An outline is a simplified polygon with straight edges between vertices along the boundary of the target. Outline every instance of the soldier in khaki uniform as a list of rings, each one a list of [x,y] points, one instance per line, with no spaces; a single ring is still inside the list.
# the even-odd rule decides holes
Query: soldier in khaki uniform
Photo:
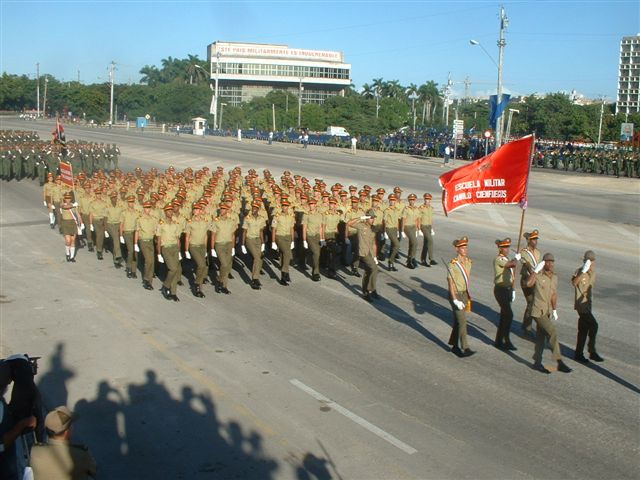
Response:
[[[143,214],[138,217],[136,221],[134,240],[134,251],[141,251],[144,260],[143,283],[143,287],[148,290],[153,290],[152,282],[156,257],[154,245],[154,238],[158,223],[158,218],[152,214],[153,202],[149,201],[143,202]]]
[[[547,336],[553,352],[552,358],[557,361],[558,370],[567,373],[572,371],[562,360],[556,328],[553,322],[558,320],[557,309],[557,277],[554,273],[554,256],[550,253],[545,253],[542,259],[532,272],[527,281],[527,287],[533,287],[533,303],[531,313],[533,319],[536,323],[537,327],[535,349],[533,358],[534,362],[533,368],[543,373],[550,373],[542,363],[542,354]]]
[[[121,206],[118,204],[117,191],[112,191],[110,195],[110,203],[107,207],[106,214],[106,222],[107,234],[105,237],[110,237],[112,242],[112,251],[114,266],[117,270],[122,267],[122,260],[120,234],[120,217],[122,210]]]
[[[208,233],[211,228],[211,223],[203,214],[203,209],[204,205],[196,202],[193,206],[193,217],[187,221],[185,232],[185,257],[191,259],[195,262],[196,266],[194,282],[193,295],[200,298],[205,296],[201,289],[208,272],[207,256],[207,251]]]
[[[328,277],[332,279],[336,277],[337,271],[337,242],[339,231],[339,226],[343,216],[337,209],[338,200],[333,197],[328,199],[329,209],[325,214],[323,219],[324,227],[324,236],[321,240],[321,244],[324,248],[326,266],[328,271]]]
[[[415,259],[417,247],[417,233],[419,230],[419,219],[420,213],[418,207],[415,205],[417,197],[416,195],[412,193],[408,197],[409,204],[403,209],[403,232],[408,239],[408,246],[406,267],[410,269],[415,269],[417,265],[416,259]]]
[[[584,255],[583,260],[583,265],[577,269],[572,278],[572,283],[575,289],[575,297],[574,308],[579,313],[577,341],[575,351],[575,360],[584,363],[589,363],[583,354],[584,346],[588,336],[589,340],[588,345],[589,358],[597,362],[601,362],[605,360],[596,352],[596,337],[598,330],[598,323],[592,313],[592,294],[596,276],[595,269],[595,253],[591,250],[587,250]]]
[[[508,255],[511,244],[511,238],[507,238],[495,241],[498,248],[498,254],[493,263],[494,269],[494,296],[500,307],[500,313],[499,324],[494,344],[497,349],[518,350],[510,341],[510,332],[513,315],[511,304],[514,298],[513,281],[513,270],[517,264],[517,259],[509,259]]]
[[[522,329],[524,333],[533,334],[531,311],[533,304],[533,288],[527,286],[528,280],[531,273],[541,261],[541,254],[537,247],[539,235],[538,229],[530,232],[525,232],[523,236],[527,241],[527,246],[520,251],[522,268],[521,269],[521,287],[527,304],[523,316]]]
[[[304,248],[311,252],[312,268],[312,280],[316,282],[320,280],[320,259],[321,241],[324,237],[324,216],[317,209],[317,200],[313,198],[309,200],[309,212],[304,214],[302,221],[302,235]]]
[[[31,450],[30,466],[33,470],[33,479],[55,479],[82,480],[96,477],[97,465],[87,446],[83,445],[70,443],[72,431],[72,425],[75,419],[73,413],[66,406],[61,406],[48,413],[45,419],[45,428],[49,437],[48,444],[36,444]]]
[[[346,246],[351,245],[351,261],[347,262],[347,247],[343,252],[343,263],[346,265],[350,265],[351,270],[350,271],[351,275],[358,277],[361,276],[357,269],[358,255],[359,248],[358,243],[359,236],[358,231],[355,227],[351,227],[345,226],[345,233],[344,242]],[[365,215],[365,210],[360,205],[358,197],[352,196],[351,199],[351,208],[344,214],[344,220],[348,225],[351,220],[360,218]]]
[[[376,250],[378,255],[377,257],[380,262],[384,260],[383,250],[385,242],[384,231],[384,219],[383,217],[384,211],[379,195],[372,195],[370,199],[371,203],[371,207],[376,213],[373,226],[373,230],[376,236]]]
[[[55,209],[53,202],[53,191],[56,187],[53,173],[49,172],[47,175],[47,181],[43,187],[43,201],[44,205],[48,210],[50,224],[50,228],[54,230],[56,218]]]
[[[89,209],[90,232],[95,232],[95,240],[96,252],[98,260],[103,260],[103,250],[104,244],[108,203],[104,199],[101,187],[96,187],[94,197],[90,204]]]
[[[262,256],[264,251],[264,232],[266,225],[266,220],[265,216],[260,214],[260,210],[263,205],[258,201],[253,201],[252,206],[251,213],[245,217],[242,226],[243,233],[242,238],[243,254],[247,249],[252,258],[252,273],[251,288],[255,290],[261,289],[260,274],[263,262]]]
[[[468,257],[468,245],[469,241],[467,237],[463,237],[452,241],[458,255],[451,260],[447,268],[448,272],[448,283],[449,299],[453,315],[453,328],[448,342],[452,347],[452,353],[459,357],[467,357],[476,353],[468,347],[467,336],[467,327],[466,312],[471,310],[471,299],[469,291],[470,275],[473,261]]]
[[[419,208],[419,233],[423,238],[423,244],[421,252],[421,262],[423,266],[430,267],[437,264],[433,257],[434,243],[433,237],[435,233],[433,227],[433,208],[431,204],[432,196],[430,193],[424,193],[423,198],[424,203]]]
[[[167,300],[179,301],[177,294],[177,286],[181,276],[182,270],[180,262],[180,237],[182,233],[182,225],[173,219],[173,206],[169,203],[164,208],[165,220],[160,220],[157,225],[155,234],[156,238],[156,251],[159,263],[165,263],[168,271],[160,291]]]
[[[369,302],[380,298],[377,292],[377,286],[378,264],[375,237],[375,233],[373,230],[373,225],[375,221],[376,213],[373,209],[369,209],[365,214],[360,217],[350,219],[347,223],[347,227],[356,229],[358,237],[358,256],[360,261],[360,265],[365,271],[362,281],[363,298]]]
[[[60,206],[61,229],[64,237],[65,243],[66,258],[67,262],[75,263],[75,254],[76,236],[79,230],[81,232],[81,221],[78,213],[72,202],[72,198],[73,196],[71,192],[66,192],[63,197],[63,202]]]
[[[227,287],[228,283],[228,278],[231,272],[235,253],[235,236],[238,225],[236,218],[229,213],[230,205],[223,202],[220,206],[220,215],[213,220],[211,228],[212,233],[211,240],[212,255],[218,258],[220,263],[220,268],[217,282],[215,289],[217,293],[231,294]]]
[[[127,198],[127,207],[122,210],[120,218],[120,241],[124,240],[124,243],[127,251],[126,270],[127,278],[137,278],[136,267],[136,259],[134,245],[134,237],[137,220],[140,214],[135,205],[136,197],[130,194]]]
[[[384,212],[384,221],[385,235],[390,243],[390,251],[388,261],[388,269],[391,271],[396,271],[395,262],[400,249],[399,230],[402,218],[401,210],[397,207],[395,194],[390,194],[388,197],[389,205]]]
[[[271,231],[272,249],[280,251],[281,274],[280,285],[287,286],[291,280],[289,274],[289,266],[292,256],[291,250],[294,248],[294,236],[295,216],[289,210],[290,202],[286,199],[281,201],[281,205],[282,211],[274,215],[271,226]]]

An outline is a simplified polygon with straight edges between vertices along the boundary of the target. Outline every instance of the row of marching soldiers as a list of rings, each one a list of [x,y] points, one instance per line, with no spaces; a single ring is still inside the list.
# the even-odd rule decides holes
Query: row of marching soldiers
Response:
[[[292,261],[303,271],[311,264],[311,280],[320,281],[321,263],[329,278],[336,278],[341,263],[349,274],[358,277],[358,231],[346,223],[371,211],[376,213],[372,228],[375,234],[377,262],[386,258],[388,270],[395,271],[402,240],[407,239],[406,268],[413,269],[418,266],[417,253],[421,241],[420,263],[428,268],[436,263],[433,257],[433,211],[430,194],[423,194],[423,203],[418,205],[415,193],[403,200],[399,186],[388,196],[382,187],[374,191],[367,184],[360,189],[353,185],[345,188],[338,182],[329,189],[322,179],[315,179],[313,186],[308,179],[285,170],[278,183],[267,169],[261,177],[252,168],[244,178],[239,166],[227,173],[219,166],[214,172],[205,167],[195,172],[189,167],[181,173],[170,167],[161,173],[154,169],[144,173],[140,168],[126,174],[118,170],[106,174],[100,171],[91,177],[79,173],[73,191],[64,192],[65,186],[51,175],[43,190],[43,200],[49,210],[51,227],[58,223],[64,235],[67,261],[74,262],[77,241],[102,260],[106,246],[111,250],[115,268],[125,267],[128,278],[136,278],[139,256],[143,264],[143,287],[151,291],[155,268],[163,264],[167,271],[160,292],[169,300],[178,301],[177,286],[181,283],[183,258],[192,260],[195,266],[191,292],[198,297],[205,297],[201,287],[207,282],[210,264],[219,263],[215,288],[218,293],[229,294],[228,282],[236,253],[252,263],[251,288],[258,290],[264,260],[270,251],[279,257],[280,283],[285,286],[291,282],[289,268]],[[383,246],[389,243],[387,259]]]
[[[61,162],[69,163],[75,172],[84,171],[91,175],[100,169],[105,170],[117,169],[120,151],[116,145],[90,142],[69,141],[64,144],[41,140],[36,132],[26,131],[0,130],[0,178],[6,181],[28,179],[37,179],[42,187],[49,173],[56,174]]]

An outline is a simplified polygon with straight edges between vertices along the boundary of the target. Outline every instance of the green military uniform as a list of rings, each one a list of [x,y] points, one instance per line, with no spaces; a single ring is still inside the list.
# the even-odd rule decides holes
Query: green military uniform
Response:
[[[188,239],[188,250],[192,259],[195,263],[196,267],[194,283],[197,288],[201,287],[208,273],[207,254],[207,249],[208,233],[211,228],[211,222],[203,215],[196,215],[186,222],[185,234]]]
[[[316,210],[305,213],[302,220],[303,228],[306,228],[306,239],[311,256],[312,264],[312,279],[319,280],[320,268],[320,244],[323,227],[324,215]]]
[[[423,243],[421,251],[421,262],[426,265],[430,265],[435,264],[434,256],[433,223],[433,206],[424,204],[419,207],[419,218],[420,230],[422,233],[423,239]]]
[[[557,286],[558,280],[556,275],[552,273],[550,275],[543,271],[537,275],[533,289],[533,302],[531,312],[532,317],[537,325],[537,330],[535,348],[533,359],[536,364],[541,364],[542,360],[542,354],[544,347],[545,337],[548,336],[552,351],[552,358],[557,361],[561,360],[561,356],[559,343],[555,326],[552,322],[551,315],[553,309],[552,304],[552,298],[557,291]]]
[[[258,281],[263,262],[262,257],[263,232],[266,225],[265,217],[259,214],[255,216],[251,214],[245,217],[243,223],[242,228],[246,231],[245,238],[245,245],[253,260],[252,271],[252,281]]]
[[[130,203],[128,207],[122,210],[120,217],[120,230],[124,238],[127,251],[126,266],[128,276],[132,278],[137,278],[136,269],[136,260],[134,246],[134,234],[135,232],[137,219],[141,213]]]

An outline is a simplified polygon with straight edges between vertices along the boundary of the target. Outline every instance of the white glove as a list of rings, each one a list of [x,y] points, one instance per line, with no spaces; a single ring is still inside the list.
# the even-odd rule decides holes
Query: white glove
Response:
[[[522,258],[520,253],[518,253],[520,252],[516,253],[514,257],[516,261],[520,261],[521,259]]]
[[[420,228],[417,232],[418,235],[423,237],[424,235],[424,234]]]
[[[402,231],[401,234],[401,238],[406,239],[404,238],[408,238],[407,237],[404,231]]]
[[[53,205],[51,206],[52,210],[55,210],[56,209],[55,205]]]
[[[431,235],[434,236],[435,236],[435,232],[433,228],[431,230]]]
[[[552,318],[555,322],[556,320],[557,322],[558,318],[557,310],[553,310],[552,313]]]
[[[592,261],[588,259],[587,260],[586,259],[582,268],[581,273],[585,273],[590,269]]]
[[[514,302],[516,297],[516,293],[515,290],[512,290],[511,302]]]
[[[308,249],[309,248],[308,243],[305,239],[303,242],[303,245],[304,249]]]
[[[83,232],[85,229],[85,224],[81,224],[80,228]]]
[[[46,201],[44,200],[43,199],[43,203],[46,208],[48,206]]]
[[[82,235],[82,227],[78,227],[77,229],[78,235]]]
[[[217,254],[214,248],[211,249],[211,254],[213,258],[217,258]]]
[[[189,251],[187,249],[185,252],[185,258],[190,259],[191,259],[191,255]]]
[[[536,273],[540,273],[544,267],[544,261],[542,261],[538,263],[534,269],[535,274]]]
[[[78,207],[78,203],[77,202],[73,202],[72,205],[74,207]]]
[[[277,250],[278,248],[276,242],[272,242],[271,247],[273,250]]]
[[[158,254],[157,257],[159,263],[164,263],[164,259],[162,255],[160,254]]]
[[[345,244],[348,245],[352,244],[351,243],[349,238],[346,238],[345,240]]]
[[[235,256],[235,247],[232,247],[232,251],[231,252],[232,256]]]
[[[389,239],[389,237],[387,233],[388,232],[384,232],[384,237],[385,241],[388,241]]]
[[[290,245],[290,249],[294,249],[295,247],[295,243],[293,240]]]
[[[361,215],[360,220],[367,220],[371,218],[370,216],[366,215],[362,216]]]
[[[420,230],[416,230],[416,232],[415,237],[418,238],[419,234],[420,232],[421,234]]]
[[[178,254],[178,258],[180,262],[182,259],[182,255],[179,251]]]
[[[92,232],[96,231],[94,229],[94,225],[92,224],[90,224],[90,231]]]
[[[374,261],[377,266],[379,263],[379,262],[377,257],[374,257]]]
[[[137,253],[141,252],[140,251],[140,249],[137,243],[136,245],[135,243],[134,247],[134,251]]]
[[[108,231],[105,230],[104,234],[105,236],[105,238],[109,238],[110,236],[108,232]]]
[[[458,310],[464,310],[465,308],[465,304],[461,301],[457,299],[454,299],[453,302],[455,306]]]
[[[320,242],[320,246],[323,247],[326,245],[326,242],[323,238]]]
[[[121,235],[119,238],[121,244],[125,244],[125,240],[123,236]]]
[[[263,242],[261,245],[261,252],[264,252],[265,250],[265,245]]]
[[[245,245],[242,245],[241,248],[242,253],[246,255],[247,254],[247,250]]]

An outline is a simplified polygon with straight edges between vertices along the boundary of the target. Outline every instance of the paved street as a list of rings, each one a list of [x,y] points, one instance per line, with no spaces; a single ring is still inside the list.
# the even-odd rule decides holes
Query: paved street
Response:
[[[282,287],[276,281],[277,268],[267,265],[262,291],[251,291],[241,258],[236,260],[229,295],[218,295],[206,284],[204,299],[194,298],[186,286],[178,288],[179,303],[165,301],[157,290],[150,292],[106,261],[80,248],[75,265],[65,262],[63,239],[50,228],[37,181],[1,183],[0,195],[0,358],[20,351],[43,357],[37,380],[48,407],[67,404],[81,416],[74,433],[76,441],[89,444],[97,459],[100,478],[406,479],[501,478],[597,479],[640,478],[640,415],[640,184],[638,180],[533,170],[524,229],[540,229],[539,250],[554,252],[559,280],[558,336],[572,373],[544,375],[530,369],[534,343],[518,334],[525,302],[518,288],[513,331],[517,351],[506,353],[492,347],[499,311],[493,295],[492,268],[496,238],[517,237],[521,210],[515,206],[471,206],[445,217],[437,200],[435,220],[437,267],[389,272],[381,266],[377,289],[384,298],[370,305],[359,297],[360,280],[343,273],[336,282],[325,278],[317,285],[307,275],[292,268],[292,286]],[[405,194],[429,191],[439,198],[438,176],[445,171],[439,160],[376,152],[359,152],[310,146],[306,152],[297,145],[149,133],[66,126],[67,138],[118,144],[121,169],[217,166],[268,169],[277,177],[285,169],[328,182],[403,188]],[[446,343],[451,329],[451,314],[446,296],[446,270],[439,259],[453,256],[452,239],[469,235],[474,304],[469,330],[475,357],[460,359],[451,354]],[[572,361],[577,325],[570,278],[588,248],[597,253],[597,280],[593,310],[599,322],[598,350],[606,362],[585,366]],[[0,128],[38,130],[41,139],[50,139],[51,123],[1,119]],[[553,364],[547,348],[544,363]]]

